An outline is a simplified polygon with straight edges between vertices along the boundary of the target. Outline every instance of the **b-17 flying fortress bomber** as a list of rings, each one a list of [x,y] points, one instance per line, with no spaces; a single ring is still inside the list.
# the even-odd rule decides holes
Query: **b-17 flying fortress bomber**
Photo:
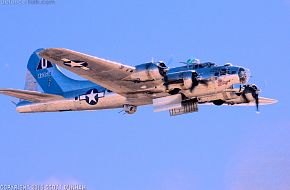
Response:
[[[259,105],[264,105],[276,103],[276,100],[267,98],[259,97],[260,89],[254,84],[248,84],[250,75],[249,70],[245,68],[227,63],[227,64],[220,66],[210,62],[201,63],[196,59],[189,59],[184,65],[173,68],[168,68],[164,62],[152,62],[140,64],[134,67],[107,60],[66,49],[60,48],[50,48],[46,49],[39,49],[34,52],[28,61],[26,79],[25,90],[7,89],[0,89],[0,93],[21,99],[16,105],[16,110],[21,113],[71,111],[94,110],[122,108],[125,113],[132,114],[136,112],[138,106],[147,105],[152,104],[156,112],[168,110],[171,116],[194,112],[198,112],[198,106],[203,104],[210,105],[235,105],[256,106],[257,111],[259,111]],[[59,70],[59,67],[66,69],[88,80],[75,80],[68,77]]]

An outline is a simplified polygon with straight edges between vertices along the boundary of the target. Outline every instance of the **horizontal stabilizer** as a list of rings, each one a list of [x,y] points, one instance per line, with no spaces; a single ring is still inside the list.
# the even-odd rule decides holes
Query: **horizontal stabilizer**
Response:
[[[18,98],[20,99],[38,103],[39,102],[45,102],[49,101],[56,100],[64,99],[64,97],[57,95],[48,94],[42,93],[35,91],[24,90],[8,89],[0,89],[0,94],[2,94]]]

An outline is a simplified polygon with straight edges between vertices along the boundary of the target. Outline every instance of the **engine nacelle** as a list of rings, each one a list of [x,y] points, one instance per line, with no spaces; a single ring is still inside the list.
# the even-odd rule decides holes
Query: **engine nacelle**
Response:
[[[123,106],[123,110],[128,114],[134,114],[137,110],[137,106],[131,105],[127,105],[127,104]]]
[[[134,80],[144,81],[157,80],[163,79],[162,72],[162,68],[157,65],[153,63],[147,63],[143,64],[135,66],[136,70],[131,74],[130,78]]]
[[[169,74],[167,76],[167,81],[168,85],[173,84],[179,84],[184,89],[188,89],[192,88],[193,85],[197,85],[196,77],[198,76],[196,72],[194,71],[187,71],[185,72],[181,72]]]

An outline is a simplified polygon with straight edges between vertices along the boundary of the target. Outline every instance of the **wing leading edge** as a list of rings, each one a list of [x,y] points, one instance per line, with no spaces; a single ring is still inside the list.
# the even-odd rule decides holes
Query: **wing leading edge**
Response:
[[[271,98],[259,97],[259,105],[268,105],[278,103],[278,100],[272,99]],[[246,103],[235,104],[232,106],[256,106],[255,102],[254,101],[250,101],[252,102]]]

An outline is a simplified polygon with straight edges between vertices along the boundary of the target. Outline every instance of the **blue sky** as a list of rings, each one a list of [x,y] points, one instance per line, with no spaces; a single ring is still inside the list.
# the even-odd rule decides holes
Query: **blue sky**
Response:
[[[278,104],[261,108],[261,114],[256,114],[253,107],[200,107],[200,112],[171,118],[167,112],[153,113],[151,106],[139,107],[137,113],[131,116],[118,114],[118,110],[111,110],[88,112],[29,114],[17,114],[12,103],[13,98],[0,96],[0,135],[0,184],[21,184],[74,183],[85,184],[90,189],[115,190],[127,190],[131,189],[148,190],[162,189],[166,190],[219,189],[227,190],[258,189],[269,190],[290,188],[290,135],[289,102],[290,60],[289,56],[290,42],[290,0],[226,1],[228,0],[212,1],[203,0],[157,1],[150,0],[144,1],[95,1],[91,0],[79,1],[66,1],[56,0],[55,5],[0,5],[0,87],[23,88],[27,61],[33,51],[41,47],[63,47],[130,65],[134,65],[149,61],[152,57],[156,60],[170,61],[169,66],[179,66],[178,62],[193,57],[222,64],[229,62],[249,68],[252,74],[251,82],[262,87],[262,96],[275,98],[279,100]]]

